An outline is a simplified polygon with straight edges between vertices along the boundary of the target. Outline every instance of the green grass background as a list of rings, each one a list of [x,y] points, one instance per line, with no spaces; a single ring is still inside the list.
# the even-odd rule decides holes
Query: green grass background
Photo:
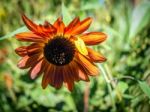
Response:
[[[85,111],[94,112],[150,112],[150,40],[150,2],[147,0],[63,0],[65,1],[57,0],[0,0],[0,72],[0,112],[66,112],[87,112]],[[15,40],[14,34],[26,30],[20,16],[20,12],[24,12],[27,16],[38,23],[42,23],[45,19],[52,23],[60,16],[62,15],[66,26],[74,17],[79,16],[81,20],[89,16],[93,18],[93,22],[88,31],[101,31],[107,34],[108,36],[107,40],[103,43],[99,45],[93,46],[93,49],[104,54],[107,58],[107,62],[97,65],[101,72],[99,76],[90,78],[90,84],[81,81],[75,84],[74,90],[71,94],[65,87],[57,90],[49,86],[44,91],[41,86],[41,77],[36,80],[31,80],[29,77],[28,70],[20,70],[16,65],[20,57],[15,54],[14,49],[25,44]],[[88,103],[84,103],[85,99],[84,95],[89,91],[88,99]]]

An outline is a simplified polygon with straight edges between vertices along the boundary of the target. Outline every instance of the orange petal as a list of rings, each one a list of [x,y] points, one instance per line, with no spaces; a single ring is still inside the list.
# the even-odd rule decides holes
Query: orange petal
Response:
[[[53,74],[54,76],[53,72],[54,74],[54,66],[48,63],[44,66],[47,66],[44,68],[47,68],[43,71],[45,71],[42,79],[42,88],[45,89],[49,83],[52,76]]]
[[[57,35],[63,35],[64,31],[65,25],[62,20],[62,17],[59,17],[55,22],[53,26],[57,29]]]
[[[87,51],[84,41],[80,38],[76,38],[78,39],[74,41],[76,47],[79,52],[84,55],[88,55],[88,51]]]
[[[80,22],[80,24],[73,28],[69,33],[72,35],[77,35],[82,33],[89,28],[90,25],[92,21],[92,18],[89,17]]]
[[[22,18],[24,22],[28,28],[28,29],[37,34],[43,36],[43,38],[51,37],[50,36],[51,34],[55,32],[56,32],[56,28],[54,26],[53,28],[53,24],[52,26],[49,22],[45,21],[44,25],[38,25],[34,23],[24,15],[22,15]]]
[[[27,55],[27,46],[23,46],[15,49],[16,54],[17,54],[22,57],[25,57],[23,56]]]
[[[36,65],[31,68],[29,72],[30,72],[30,75],[31,79],[35,79],[38,75],[42,73],[44,68],[45,62],[43,59],[36,64]]]
[[[43,27],[43,32],[48,33],[56,32],[56,28],[51,24],[47,21],[45,21],[43,26],[42,29]]]
[[[17,39],[21,41],[34,42],[42,42],[42,43],[46,41],[44,38],[37,35],[31,32],[22,32],[24,33],[20,33],[15,35]]]
[[[104,39],[105,41],[107,36],[103,33],[99,32],[91,32],[89,33],[83,34],[83,35],[79,37],[82,39],[84,39],[82,40],[86,43],[84,44],[91,45],[95,45],[100,43],[104,41]]]
[[[98,63],[106,61],[106,58],[101,54],[95,51],[90,48],[87,48],[88,52],[88,56],[90,57],[91,61],[96,62],[100,62]]]
[[[22,18],[24,22],[28,28],[30,30],[34,32],[36,32],[37,27],[38,26],[34,23],[28,18],[27,18],[23,13]]]
[[[85,70],[88,74],[89,75],[98,75],[99,71],[97,67],[91,62],[82,55],[78,53],[77,60],[76,60],[78,64],[82,66],[83,70]]]
[[[80,22],[79,17],[77,17],[72,20],[74,21],[71,21],[69,25],[65,28],[65,36],[69,35],[69,34],[72,30],[74,28],[78,25],[80,24]]]
[[[35,33],[41,36],[46,39],[52,38],[51,37],[52,35],[56,33],[56,28],[48,22],[46,20],[44,24],[45,25],[41,25],[41,24],[37,26],[37,31]]]

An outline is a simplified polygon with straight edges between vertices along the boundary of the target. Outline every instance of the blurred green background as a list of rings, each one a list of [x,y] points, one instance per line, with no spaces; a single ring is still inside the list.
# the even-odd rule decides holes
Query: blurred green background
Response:
[[[115,112],[150,112],[150,2],[147,0],[64,0],[63,2],[60,0],[0,0],[0,76],[0,112],[63,112]],[[68,24],[69,21],[76,16],[78,16],[83,19],[89,16],[93,18],[93,22],[88,31],[100,31],[105,32],[108,36],[107,40],[102,44],[92,47],[96,50],[103,53],[107,58],[107,62],[97,65],[100,69],[101,73],[99,76],[90,78],[90,83],[82,82],[76,83],[73,92],[69,92],[65,87],[57,90],[49,86],[44,91],[41,86],[41,77],[36,80],[31,80],[29,77],[28,70],[21,70],[17,68],[17,61],[21,58],[15,54],[14,49],[24,44],[15,39],[14,34],[26,30],[20,16],[20,12],[24,12],[28,17],[37,22],[47,20],[52,23],[60,16],[63,15],[65,23]]]

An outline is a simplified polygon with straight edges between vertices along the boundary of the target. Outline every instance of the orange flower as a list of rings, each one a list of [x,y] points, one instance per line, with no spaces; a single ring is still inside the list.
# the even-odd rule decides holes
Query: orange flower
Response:
[[[24,15],[22,15],[22,18],[25,24],[31,32],[25,32],[17,34],[16,33],[16,38],[21,41],[32,42],[34,42],[32,44],[28,46],[24,46],[20,47],[15,50],[18,55],[22,57],[18,64],[18,67],[22,69],[30,68],[29,73],[30,71],[30,76],[33,80],[34,79],[38,76],[43,73],[42,86],[44,88],[46,88],[48,84],[49,84],[56,88],[60,88],[63,83],[71,92],[73,89],[75,80],[76,81],[82,80],[85,81],[89,81],[89,75],[92,76],[98,75],[99,71],[97,67],[95,66],[93,62],[103,62],[107,59],[100,54],[94,51],[90,48],[85,46],[88,45],[94,45],[98,44],[102,42],[106,39],[106,35],[104,33],[98,32],[82,33],[87,30],[93,20],[89,17],[87,18],[82,21],[81,22],[77,16],[68,26],[64,24],[61,17],[56,20],[53,25],[46,21],[45,21],[44,25],[38,25],[33,22]]]

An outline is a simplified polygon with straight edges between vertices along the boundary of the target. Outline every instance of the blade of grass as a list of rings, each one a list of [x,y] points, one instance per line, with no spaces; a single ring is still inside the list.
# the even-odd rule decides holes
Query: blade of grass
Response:
[[[70,22],[71,22],[72,19],[70,14],[67,8],[64,4],[64,3],[63,1],[61,6],[62,12],[62,14],[64,23],[67,24]]]
[[[12,32],[7,34],[4,36],[0,37],[0,41],[5,39],[13,37],[15,34],[22,32],[27,31],[27,29],[24,25],[23,27],[19,28],[16,30]]]
[[[139,85],[142,90],[149,98],[150,100],[150,88],[148,84],[144,81],[138,81]]]
[[[105,71],[103,66],[99,64],[98,65],[98,66],[101,71],[104,78],[106,82],[109,93],[111,101],[113,106],[113,110],[116,111],[116,107],[114,99],[112,95],[113,91],[111,86],[110,81]]]
[[[149,15],[150,9],[150,2],[148,1],[146,2],[144,2],[135,7],[135,10],[134,8],[133,12],[130,24],[131,24],[131,26],[129,34],[129,39],[133,38],[138,32],[142,30],[142,28],[143,28],[149,23],[150,19],[150,13]]]

